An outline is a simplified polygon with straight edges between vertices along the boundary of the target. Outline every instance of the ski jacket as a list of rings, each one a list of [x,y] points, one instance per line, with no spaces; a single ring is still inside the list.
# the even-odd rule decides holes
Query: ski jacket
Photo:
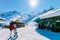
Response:
[[[14,24],[10,24],[10,30],[14,30]]]

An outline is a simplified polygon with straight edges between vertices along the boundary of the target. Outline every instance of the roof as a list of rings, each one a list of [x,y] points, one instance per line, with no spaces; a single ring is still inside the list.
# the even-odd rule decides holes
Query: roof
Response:
[[[40,14],[40,19],[50,18],[51,17],[60,16],[60,9],[58,9],[56,10],[47,12],[41,15]]]
[[[5,18],[1,18],[0,16],[0,23],[5,23]]]

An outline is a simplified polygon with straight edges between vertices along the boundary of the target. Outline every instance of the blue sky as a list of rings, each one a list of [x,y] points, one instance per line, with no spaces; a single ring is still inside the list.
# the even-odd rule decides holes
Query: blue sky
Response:
[[[0,11],[14,11],[14,10],[22,12],[30,12],[34,11],[39,12],[43,10],[44,9],[49,9],[51,5],[55,8],[59,8],[60,6],[60,0],[39,0],[38,5],[37,3],[37,7],[35,7],[35,9],[30,8],[29,4],[29,0],[0,0]]]

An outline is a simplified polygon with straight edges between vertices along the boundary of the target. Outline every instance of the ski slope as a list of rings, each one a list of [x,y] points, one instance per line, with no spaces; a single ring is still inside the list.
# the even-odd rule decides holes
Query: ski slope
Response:
[[[18,34],[18,38],[15,40],[49,40],[49,39],[39,34],[35,31],[36,27],[36,25],[31,25],[32,23],[29,24],[25,26],[27,27],[18,28],[17,30]],[[0,40],[7,40],[9,37],[10,33],[9,29],[3,28],[4,29],[0,29]]]
[[[19,36],[17,40],[20,40],[18,39],[23,40],[49,40],[49,39],[41,35],[40,35],[36,32],[34,27],[24,27],[26,28],[17,29],[21,31],[17,32],[19,33],[18,36]]]

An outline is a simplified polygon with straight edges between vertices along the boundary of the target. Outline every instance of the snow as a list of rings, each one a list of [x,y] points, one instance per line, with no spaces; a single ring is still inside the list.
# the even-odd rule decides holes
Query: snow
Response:
[[[40,19],[49,18],[49,17],[60,16],[60,9],[58,9],[51,12],[48,12],[41,15],[40,14]]]
[[[18,39],[23,40],[49,40],[49,39],[43,36],[38,34],[35,30],[36,27],[32,27],[31,25],[29,26],[27,26],[23,28],[18,29],[16,29],[21,31],[18,31],[18,36],[19,36],[17,40],[20,40]],[[31,26],[31,27],[30,28],[30,26]]]
[[[60,33],[54,32],[53,32],[50,30],[45,30],[36,28],[36,32],[39,34],[48,38],[51,40],[60,40]]]
[[[18,34],[18,38],[15,40],[49,40],[49,39],[39,34],[35,31],[36,27],[35,25],[35,27],[31,26],[30,28],[30,25],[26,25],[26,27],[18,28],[17,30]],[[10,33],[9,29],[3,28],[1,29],[0,30],[0,40],[7,40],[9,37]]]
[[[8,30],[10,29],[0,29],[0,40],[7,40],[7,38],[9,38],[10,31]]]
[[[38,29],[37,26],[38,26],[36,22],[28,22],[30,23],[26,24],[26,27],[17,28],[18,36],[19,37],[15,40],[60,40],[60,33],[58,33],[47,30]],[[7,40],[10,36],[10,30],[6,28],[0,28],[0,40]]]

